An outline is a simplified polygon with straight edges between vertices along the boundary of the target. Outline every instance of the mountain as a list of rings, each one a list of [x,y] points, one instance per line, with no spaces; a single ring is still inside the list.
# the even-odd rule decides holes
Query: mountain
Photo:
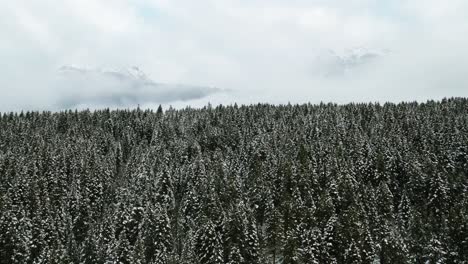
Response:
[[[373,49],[365,47],[357,47],[338,51],[340,50],[330,50],[330,49],[320,53],[316,58],[315,63],[315,73],[320,76],[325,77],[341,77],[349,75],[361,68],[383,59],[391,53],[391,51],[387,49]]]
[[[147,82],[152,82],[147,76],[139,67],[135,66],[130,67],[121,69],[100,69],[102,68],[94,69],[90,69],[72,65],[66,65],[59,68],[59,74],[66,76],[73,76],[94,75],[103,77],[114,78],[120,81],[134,81],[146,83]]]
[[[58,79],[60,87],[68,87],[66,91],[60,98],[58,105],[61,108],[74,108],[81,105],[90,106],[117,107],[154,103],[158,104],[199,99],[207,96],[211,94],[221,92],[219,88],[178,84],[170,84],[157,82],[153,80],[139,68],[135,66],[121,69],[92,69],[71,65],[67,65],[59,68],[58,73]]]

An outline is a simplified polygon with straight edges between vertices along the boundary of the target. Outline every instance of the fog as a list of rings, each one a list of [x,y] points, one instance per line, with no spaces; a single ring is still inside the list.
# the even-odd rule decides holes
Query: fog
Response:
[[[134,1],[90,1],[53,0],[35,1],[18,0],[4,3],[0,12],[0,71],[0,111],[37,110],[57,110],[69,108],[133,107],[137,105],[150,108],[159,105],[179,107],[198,107],[208,104],[288,103],[321,102],[418,101],[468,95],[467,81],[468,67],[468,20],[463,12],[468,9],[468,2],[459,0],[437,1],[433,0],[385,1],[358,0],[346,1],[301,1],[261,1],[187,1],[142,0]],[[125,69],[137,65],[155,85],[93,76],[64,78],[59,70],[65,65],[77,65],[84,69]],[[364,50],[362,59],[342,60],[350,50]],[[365,56],[377,51],[379,56]]]

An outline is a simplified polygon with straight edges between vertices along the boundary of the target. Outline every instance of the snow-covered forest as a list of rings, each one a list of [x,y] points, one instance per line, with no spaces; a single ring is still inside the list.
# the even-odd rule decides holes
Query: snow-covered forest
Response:
[[[453,98],[422,103],[286,105],[210,106],[200,109],[118,110],[2,113],[0,119],[0,263],[152,263],[183,264],[246,263],[468,263],[468,99]]]

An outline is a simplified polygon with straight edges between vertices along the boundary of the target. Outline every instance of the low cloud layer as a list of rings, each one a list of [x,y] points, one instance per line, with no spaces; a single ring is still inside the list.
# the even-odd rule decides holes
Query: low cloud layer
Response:
[[[125,0],[101,1],[45,0],[39,1],[17,0],[4,3],[0,12],[0,30],[2,37],[0,44],[0,93],[0,111],[27,109],[49,109],[85,105],[89,107],[113,104],[124,106],[139,102],[152,108],[156,96],[164,103],[180,107],[205,105],[209,100],[212,104],[268,102],[272,103],[333,101],[337,102],[364,101],[407,101],[456,96],[468,96],[468,20],[465,13],[468,8],[468,2],[463,0],[401,0],[391,1],[369,0],[291,0],[190,1],[144,0],[129,1]],[[145,86],[136,92],[125,85],[86,79],[57,80],[57,69],[70,63],[89,69],[124,68],[130,65],[138,65],[160,86],[153,90]],[[232,92],[226,93],[214,93],[201,87],[218,87]],[[187,84],[175,93],[163,84]],[[362,58],[352,57],[353,50],[367,49]]]
[[[52,84],[58,90],[58,99],[56,103],[56,109],[82,108],[87,107],[95,108],[102,107],[133,107],[138,105],[157,104],[168,104],[172,102],[182,101],[183,102],[203,98],[211,94],[222,92],[222,90],[216,88],[185,85],[175,85],[155,82],[137,67],[133,67],[115,70],[105,69],[88,69],[75,66],[62,66],[59,70],[56,81]]]

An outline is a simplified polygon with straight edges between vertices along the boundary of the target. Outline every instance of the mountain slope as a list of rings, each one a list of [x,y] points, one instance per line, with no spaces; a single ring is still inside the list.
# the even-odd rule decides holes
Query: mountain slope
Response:
[[[133,67],[115,70],[107,69],[90,69],[71,65],[71,66],[61,66],[58,71],[58,80],[60,85],[72,89],[67,89],[58,103],[59,107],[64,108],[71,108],[83,105],[104,106],[113,107],[130,106],[139,104],[158,103],[168,103],[178,101],[184,101],[202,98],[214,93],[220,92],[220,89],[211,87],[176,84],[169,84],[156,82],[149,78],[142,70],[137,67]]]
[[[373,49],[365,47],[359,47],[355,48],[347,49],[341,51],[337,50],[327,50],[316,57],[316,66],[315,73],[322,77],[341,77],[349,75],[363,67],[383,59],[390,54],[390,50],[386,49]]]

